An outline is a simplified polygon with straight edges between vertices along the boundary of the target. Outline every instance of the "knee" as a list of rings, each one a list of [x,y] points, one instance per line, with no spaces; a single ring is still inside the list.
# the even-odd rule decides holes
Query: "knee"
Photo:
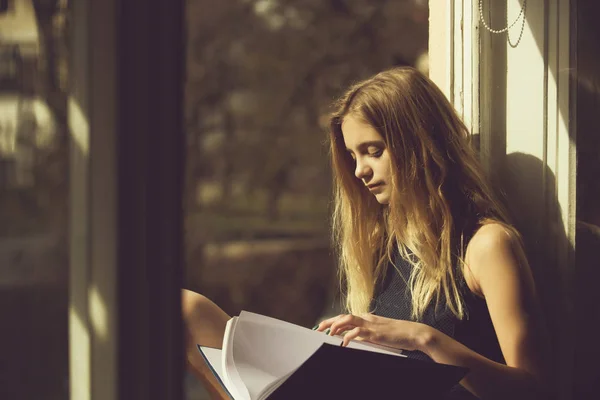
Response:
[[[225,312],[214,303],[203,295],[187,290],[182,290],[182,314],[187,333],[188,343],[194,345],[190,347],[192,355],[196,353],[194,346],[197,344],[205,345],[211,347],[220,348],[222,344],[223,336],[227,322],[230,318]]]
[[[184,289],[182,291],[182,312],[184,320],[189,324],[199,320],[203,320],[209,323],[226,323],[229,317],[224,311],[208,298],[198,293]]]
[[[198,293],[186,289],[182,289],[181,294],[182,310],[184,318],[196,312],[207,306],[207,303],[211,301],[204,296]]]

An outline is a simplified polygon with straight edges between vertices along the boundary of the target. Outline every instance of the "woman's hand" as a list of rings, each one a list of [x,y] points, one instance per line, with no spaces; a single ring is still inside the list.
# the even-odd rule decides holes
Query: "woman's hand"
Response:
[[[429,326],[424,324],[410,321],[398,320],[367,314],[359,316],[344,314],[322,321],[318,326],[317,331],[323,331],[329,328],[329,336],[345,333],[342,345],[347,346],[350,341],[354,339],[380,344],[386,346],[410,351],[415,350],[424,350],[432,339],[437,331]]]

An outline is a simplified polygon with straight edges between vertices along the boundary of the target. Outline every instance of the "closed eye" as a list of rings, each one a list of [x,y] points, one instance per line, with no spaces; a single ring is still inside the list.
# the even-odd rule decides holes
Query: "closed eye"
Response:
[[[369,149],[368,154],[371,157],[378,158],[382,155],[383,151],[383,149]]]

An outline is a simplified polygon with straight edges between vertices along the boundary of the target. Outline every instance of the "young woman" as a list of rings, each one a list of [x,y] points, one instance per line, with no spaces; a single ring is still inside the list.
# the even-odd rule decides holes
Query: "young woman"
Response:
[[[492,192],[468,140],[468,132],[443,94],[429,79],[412,68],[402,67],[383,72],[352,87],[339,101],[331,119],[330,140],[335,192],[333,223],[334,242],[338,252],[348,313],[321,322],[317,329],[333,335],[345,333],[344,345],[353,339],[364,340],[406,350],[409,357],[468,367],[469,371],[450,396],[457,399],[524,399],[547,398],[546,347],[534,285],[519,235],[509,223],[505,210]],[[228,316],[206,298],[188,292],[184,294],[184,311],[191,336],[195,341],[212,340],[217,344]],[[200,328],[199,320],[214,321]]]

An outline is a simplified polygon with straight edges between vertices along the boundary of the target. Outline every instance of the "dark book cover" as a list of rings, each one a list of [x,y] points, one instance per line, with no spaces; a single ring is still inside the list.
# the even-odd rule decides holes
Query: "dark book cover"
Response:
[[[441,399],[467,372],[466,368],[394,356],[331,345],[325,343],[268,398],[273,400],[296,399],[385,399],[389,398],[419,400]]]

